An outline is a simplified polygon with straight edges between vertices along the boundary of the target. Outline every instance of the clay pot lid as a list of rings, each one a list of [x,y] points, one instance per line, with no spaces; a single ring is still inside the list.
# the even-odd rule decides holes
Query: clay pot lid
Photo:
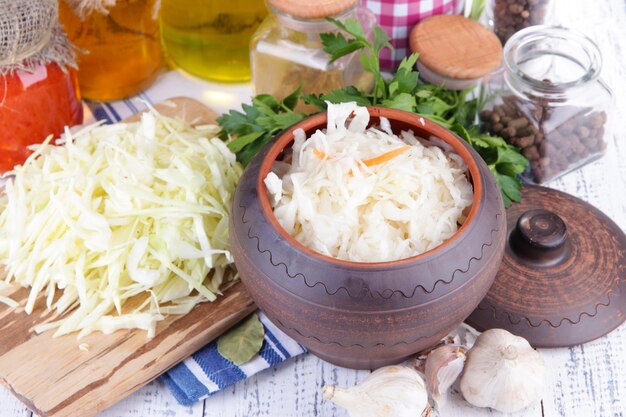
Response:
[[[522,190],[522,202],[511,206],[507,211],[508,235],[504,258],[494,283],[486,297],[466,321],[480,331],[492,328],[504,328],[527,339],[534,347],[565,347],[587,342],[607,334],[626,320],[626,235],[612,220],[595,207],[571,195],[545,187],[525,185]]]
[[[321,19],[338,15],[357,4],[357,0],[267,0],[268,4],[274,8],[288,15],[299,18],[306,19]]]
[[[497,36],[491,31],[476,21],[461,16],[451,15],[437,15],[426,19],[417,24],[410,33],[410,51],[419,53],[419,63],[435,73],[448,78],[457,79],[476,79],[482,77],[500,65],[502,58],[503,48]]]

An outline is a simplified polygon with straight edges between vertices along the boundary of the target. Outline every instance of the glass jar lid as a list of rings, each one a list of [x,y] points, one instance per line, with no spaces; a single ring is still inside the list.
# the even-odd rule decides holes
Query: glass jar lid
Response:
[[[358,2],[358,0],[267,0],[267,3],[273,8],[290,16],[302,19],[323,19],[327,17],[332,17],[342,13],[348,9],[354,7]]]
[[[518,32],[509,39],[504,48],[504,59],[507,82],[512,89],[520,91],[522,84],[532,88],[536,91],[547,95],[560,94],[570,89],[584,85],[598,78],[602,65],[602,57],[598,47],[590,38],[579,32],[565,27],[540,25],[527,28]]]

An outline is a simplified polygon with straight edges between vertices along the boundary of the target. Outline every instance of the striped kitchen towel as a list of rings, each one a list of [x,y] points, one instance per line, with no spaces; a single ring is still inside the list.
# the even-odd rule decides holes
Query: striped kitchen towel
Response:
[[[290,358],[306,352],[304,348],[277,328],[263,313],[259,313],[259,318],[265,329],[265,338],[260,352],[248,362],[242,365],[238,366],[221,356],[217,349],[217,340],[211,343],[184,361],[168,371],[162,378],[178,402],[184,405],[190,405],[217,392],[268,368],[273,367]]]

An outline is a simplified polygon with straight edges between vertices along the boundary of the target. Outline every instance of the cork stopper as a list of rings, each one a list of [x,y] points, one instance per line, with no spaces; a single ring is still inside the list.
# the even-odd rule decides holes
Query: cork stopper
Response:
[[[338,15],[356,5],[358,0],[267,0],[267,3],[274,8],[288,15],[303,19],[321,19]]]
[[[424,67],[441,76],[454,79],[476,79],[482,77],[500,65],[502,58],[502,46],[496,35],[478,22],[461,16],[449,15],[438,15],[426,19],[417,24],[412,30],[410,36],[410,45],[411,51],[420,53],[419,61]]]

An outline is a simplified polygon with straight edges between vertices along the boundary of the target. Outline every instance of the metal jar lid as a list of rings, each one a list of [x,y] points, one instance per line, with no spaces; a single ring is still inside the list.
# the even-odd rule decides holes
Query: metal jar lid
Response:
[[[525,185],[522,190],[522,202],[507,209],[508,238],[503,261],[494,283],[486,297],[466,322],[481,331],[491,328],[503,328],[526,339],[535,347],[566,347],[587,342],[607,334],[626,320],[626,235],[611,219],[590,204],[563,192],[539,186]]]

